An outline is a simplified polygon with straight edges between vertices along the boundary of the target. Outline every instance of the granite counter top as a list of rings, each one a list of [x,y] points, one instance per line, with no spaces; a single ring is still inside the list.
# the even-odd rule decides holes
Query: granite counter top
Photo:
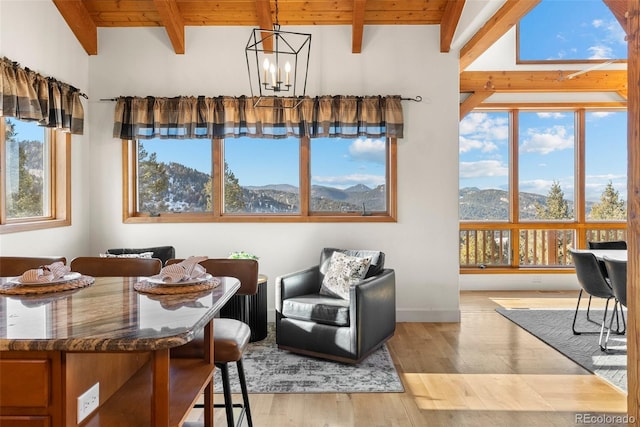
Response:
[[[148,351],[179,346],[192,340],[198,330],[205,326],[240,287],[239,280],[229,277],[221,278],[221,284],[210,290],[182,294],[164,295],[152,295],[135,291],[134,284],[140,280],[135,277],[100,277],[91,285],[80,289],[36,295],[0,295],[0,351],[63,351],[96,352]],[[0,278],[1,284],[8,278]]]

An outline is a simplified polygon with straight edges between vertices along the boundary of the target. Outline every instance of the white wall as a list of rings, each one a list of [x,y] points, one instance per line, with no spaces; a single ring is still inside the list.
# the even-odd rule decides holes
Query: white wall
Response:
[[[311,60],[307,95],[327,94],[423,96],[423,103],[404,101],[405,137],[398,143],[398,223],[359,224],[347,223],[127,224],[122,224],[121,143],[112,137],[114,102],[97,100],[124,95],[153,96],[202,95],[209,96],[250,94],[244,50],[251,30],[246,27],[186,27],[186,53],[180,56],[174,53],[164,30],[160,28],[99,29],[99,54],[90,58],[92,154],[91,162],[91,252],[97,254],[109,247],[170,244],[176,247],[178,257],[201,255],[224,257],[234,250],[244,250],[260,255],[260,271],[269,276],[269,306],[273,308],[275,276],[316,264],[322,246],[382,249],[387,255],[386,266],[396,269],[398,319],[403,320],[434,321],[455,321],[459,320],[457,238],[458,54],[439,54],[439,26],[403,26],[365,27],[362,54],[351,54],[351,28],[347,26],[284,27],[283,30],[312,32]]]
[[[0,56],[4,56],[46,76],[50,76],[76,87],[90,96],[89,89],[89,58],[57,10],[52,1],[22,1],[0,0]],[[82,98],[85,114],[85,131],[83,136],[72,135],[72,226],[45,230],[0,235],[0,255],[61,255],[70,258],[86,253],[90,250],[90,238],[89,214],[90,206],[88,181],[90,150],[89,102]]]

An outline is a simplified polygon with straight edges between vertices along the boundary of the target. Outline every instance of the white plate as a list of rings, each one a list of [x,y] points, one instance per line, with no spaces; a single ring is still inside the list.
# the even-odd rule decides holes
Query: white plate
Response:
[[[54,280],[43,282],[24,282],[21,280],[21,276],[11,278],[7,282],[16,283],[25,286],[48,286],[48,285],[64,283],[73,280],[75,280],[81,277],[81,273],[77,272],[71,272],[66,274],[62,277]]]
[[[164,282],[161,278],[155,277],[149,277],[146,279],[149,283],[166,285],[169,286],[178,286],[193,285],[202,283],[212,279],[212,275],[207,273],[207,274],[199,278],[195,279],[185,280],[178,282]]]

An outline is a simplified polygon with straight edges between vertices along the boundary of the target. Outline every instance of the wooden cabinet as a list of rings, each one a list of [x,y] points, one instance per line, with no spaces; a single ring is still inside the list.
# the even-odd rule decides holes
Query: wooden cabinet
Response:
[[[62,371],[60,355],[50,352],[42,352],[21,351],[17,352],[0,352],[0,425],[4,427],[29,427],[33,426],[62,427],[61,385]]]

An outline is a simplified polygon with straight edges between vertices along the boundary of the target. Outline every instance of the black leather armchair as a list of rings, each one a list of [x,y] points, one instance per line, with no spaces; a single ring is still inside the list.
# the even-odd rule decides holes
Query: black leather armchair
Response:
[[[357,364],[385,343],[395,332],[396,321],[395,270],[384,268],[385,253],[374,251],[350,250],[331,248],[324,248],[321,253],[319,265],[300,271],[281,276],[276,278],[276,340],[279,348],[297,353],[349,363]],[[370,256],[372,260],[364,279],[349,288],[349,300],[321,294],[320,289],[332,255],[335,250],[352,256],[365,257]]]
[[[157,258],[161,260],[163,266],[166,265],[167,260],[175,258],[175,248],[172,246],[155,246],[157,247],[137,248],[115,248],[107,249],[106,253],[113,255],[139,254],[149,252],[153,253],[152,257]]]

